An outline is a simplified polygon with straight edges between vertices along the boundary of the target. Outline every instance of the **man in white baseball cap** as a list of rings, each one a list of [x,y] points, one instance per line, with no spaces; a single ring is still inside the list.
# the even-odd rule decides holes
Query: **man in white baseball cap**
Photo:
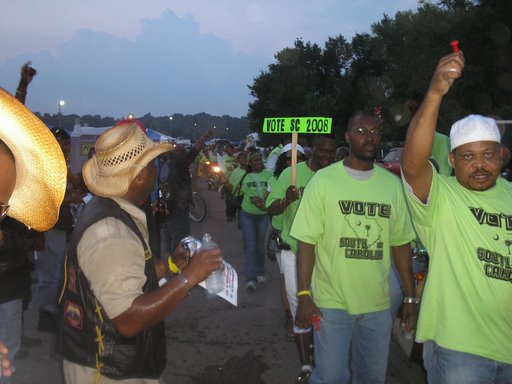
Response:
[[[510,343],[512,290],[512,259],[510,252],[512,229],[512,186],[499,175],[503,163],[500,143],[501,135],[494,119],[478,115],[470,115],[454,123],[450,132],[451,149],[449,160],[455,176],[449,177],[438,174],[429,162],[437,119],[443,97],[462,74],[465,62],[462,52],[444,56],[439,62],[422,103],[410,124],[402,157],[402,176],[405,184],[407,199],[418,236],[426,247],[430,257],[429,272],[421,303],[416,340],[424,343],[424,363],[427,370],[429,383],[512,383],[512,343]]]

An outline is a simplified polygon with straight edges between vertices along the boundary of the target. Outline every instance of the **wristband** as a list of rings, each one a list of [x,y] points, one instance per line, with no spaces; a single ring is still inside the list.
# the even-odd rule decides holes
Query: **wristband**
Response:
[[[181,269],[172,261],[172,257],[170,255],[167,260],[168,262],[169,272],[170,270],[171,274],[179,274],[181,273]]]
[[[403,302],[404,303],[419,304],[420,300],[418,298],[414,297],[406,297],[408,296],[404,297]]]
[[[303,296],[304,295],[311,296],[311,291],[309,290],[302,290],[297,292],[297,297]]]

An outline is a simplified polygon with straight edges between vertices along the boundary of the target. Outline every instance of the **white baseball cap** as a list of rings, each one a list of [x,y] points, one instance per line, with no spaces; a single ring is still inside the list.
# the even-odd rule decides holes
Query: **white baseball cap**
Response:
[[[293,144],[289,143],[282,148],[281,153],[281,154],[291,150],[292,149],[292,145]],[[304,155],[304,150],[301,145],[297,144],[297,151]]]
[[[495,119],[479,115],[469,115],[464,118],[454,123],[451,128],[450,134],[451,150],[452,150],[464,144],[480,141],[493,141],[499,143],[501,142],[501,135]]]

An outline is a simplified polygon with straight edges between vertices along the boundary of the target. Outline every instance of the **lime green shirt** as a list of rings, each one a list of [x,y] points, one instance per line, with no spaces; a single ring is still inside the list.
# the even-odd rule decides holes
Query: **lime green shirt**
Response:
[[[282,228],[281,237],[285,243],[289,245],[294,253],[297,254],[298,250],[298,243],[296,239],[290,236],[290,229],[300,202],[300,196],[299,199],[289,205],[282,214]],[[290,185],[291,179],[291,167],[287,167],[281,174],[276,183],[273,187],[267,199],[266,204],[268,208],[274,201],[282,199],[286,197],[286,191]],[[296,187],[300,189],[302,197],[302,192],[307,184],[315,173],[307,166],[306,162],[297,163],[296,172]]]
[[[408,212],[400,179],[388,171],[379,167],[374,167],[374,174],[366,180],[356,180],[347,173],[342,162],[338,162],[316,172],[306,187],[290,231],[290,235],[306,243],[315,244],[316,257],[312,277],[312,287],[315,304],[322,308],[333,308],[346,310],[349,314],[359,314],[387,310],[390,306],[389,278],[390,266],[390,247],[409,243],[415,236]]]
[[[481,356],[512,365],[512,345],[511,341],[512,321],[512,185],[499,177],[496,186],[486,191],[471,191],[460,185],[454,177],[441,176],[434,172],[428,203],[424,205],[408,191],[407,198],[419,237],[428,250],[430,259],[429,272],[423,294],[417,333],[417,340],[433,340],[439,345],[445,348]]]
[[[242,210],[250,214],[259,215],[265,215],[268,213],[266,211],[262,211],[253,204],[250,201],[252,197],[260,197],[265,200],[267,196],[268,182],[272,175],[270,171],[264,169],[259,173],[250,173],[243,179],[242,183],[241,192],[244,195],[241,207]]]
[[[450,141],[449,137],[441,133],[435,132],[433,146],[431,156],[436,161],[439,166],[439,173],[446,176],[450,176],[452,172],[452,168],[449,162],[448,157],[451,148]]]
[[[247,171],[238,167],[233,170],[229,178],[229,183],[233,186],[232,193],[238,195],[241,193],[236,193],[238,189],[239,184],[246,172]]]
[[[225,153],[222,157],[224,168],[224,172],[227,179],[228,179],[235,168],[236,166],[236,158]]]

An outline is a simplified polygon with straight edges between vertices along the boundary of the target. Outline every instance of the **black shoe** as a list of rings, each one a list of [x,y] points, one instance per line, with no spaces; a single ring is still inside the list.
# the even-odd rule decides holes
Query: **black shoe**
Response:
[[[25,359],[29,357],[29,352],[28,350],[24,348],[20,348],[16,353],[14,356],[14,359],[17,360],[21,360]]]
[[[37,329],[40,332],[49,332],[53,333],[56,332],[56,315],[48,311],[41,309],[39,311],[39,318],[38,322]]]
[[[21,338],[21,346],[25,348],[31,348],[40,346],[42,343],[41,339],[39,338],[32,338],[22,335]]]
[[[310,377],[311,373],[311,371],[307,370],[302,370],[297,378],[296,383],[308,383],[308,378]]]

